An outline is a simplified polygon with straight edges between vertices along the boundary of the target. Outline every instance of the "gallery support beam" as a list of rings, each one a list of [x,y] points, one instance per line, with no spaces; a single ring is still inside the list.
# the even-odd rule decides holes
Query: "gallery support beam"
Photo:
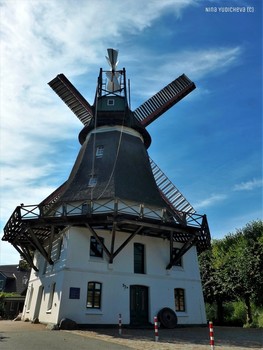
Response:
[[[109,263],[113,263],[114,258],[118,255],[133,238],[135,236],[140,233],[140,232],[143,228],[143,226],[140,226],[137,230],[132,233],[130,233],[129,237],[124,241],[116,251],[114,251],[115,244],[116,230],[116,224],[117,223],[113,224],[112,233],[111,248],[110,252],[94,229],[87,223],[86,222],[86,227],[88,228],[95,238],[96,240],[101,246],[104,252],[105,252],[109,259]]]
[[[196,235],[193,235],[179,250],[177,254],[173,255],[173,245],[174,241],[173,239],[173,235],[171,232],[170,237],[170,261],[166,268],[168,270],[172,268],[172,266],[176,265],[176,264],[185,253],[197,243],[197,239],[198,239]]]
[[[35,234],[33,230],[29,226],[27,230],[28,234],[28,238],[34,246],[41,254],[50,265],[53,265],[54,263],[50,257],[49,258],[48,254],[43,246]]]
[[[37,272],[39,271],[38,268],[34,265],[33,260],[29,251],[27,248],[28,247],[21,247],[17,246],[19,245],[13,244],[14,248],[17,250],[20,255],[21,256],[26,260],[31,268],[32,268]]]

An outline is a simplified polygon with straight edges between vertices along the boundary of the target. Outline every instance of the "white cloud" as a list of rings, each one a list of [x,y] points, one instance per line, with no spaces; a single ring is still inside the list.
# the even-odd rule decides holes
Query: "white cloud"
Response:
[[[212,206],[226,199],[227,197],[227,195],[223,194],[213,194],[207,198],[200,200],[200,201],[193,204],[193,207],[198,211],[202,208],[207,208]]]
[[[77,2],[73,0],[57,1],[14,0],[10,1],[1,0],[1,23],[0,27],[1,43],[0,97],[1,129],[0,141],[1,165],[0,183],[1,187],[1,222],[3,226],[17,205],[21,203],[36,204],[53,191],[55,187],[64,182],[75,159],[72,155],[79,147],[77,140],[77,133],[81,128],[81,124],[46,84],[58,74],[62,72],[69,77],[73,84],[77,79],[82,85],[84,77],[88,80],[88,90],[84,95],[88,100],[93,101],[99,67],[105,67],[106,47],[119,47],[126,43],[127,34],[137,35],[152,25],[155,20],[168,11],[178,17],[187,6],[196,4],[196,0],[181,0],[176,3],[172,0],[138,2],[131,0],[122,1],[110,0],[81,0]],[[5,257],[2,250],[0,259],[3,264],[7,258],[6,252],[10,250],[5,248]],[[131,60],[139,54],[136,50],[126,55]],[[61,150],[60,144],[66,140],[66,149]],[[94,88],[89,87],[92,83]]]
[[[56,186],[65,181],[54,177],[61,172],[61,163],[65,169],[74,163],[74,158],[70,157],[65,149],[61,151],[57,144],[66,141],[74,150],[78,149],[77,133],[81,128],[81,124],[46,84],[61,72],[65,73],[73,83],[80,78],[87,79],[88,90],[84,95],[88,100],[93,101],[98,68],[106,66],[105,56],[107,47],[120,47],[126,45],[121,61],[126,63],[133,62],[135,72],[140,64],[140,71],[134,75],[134,92],[137,84],[141,84],[139,90],[151,95],[151,85],[158,90],[170,81],[171,71],[175,76],[186,72],[193,79],[205,76],[221,69],[227,70],[240,59],[241,47],[227,47],[200,50],[196,52],[186,51],[173,53],[168,55],[155,55],[154,61],[149,59],[154,54],[145,48],[133,46],[129,48],[127,42],[127,33],[135,36],[151,26],[153,22],[165,13],[173,13],[177,19],[182,16],[183,10],[189,6],[197,5],[202,1],[194,0],[172,0],[152,1],[80,0],[48,1],[18,0],[6,1],[1,0],[1,23],[0,27],[1,41],[0,99],[1,127],[0,143],[1,165],[0,183],[1,187],[1,219],[4,224],[16,206],[22,202],[26,204],[36,204],[54,190],[50,181]],[[197,209],[211,204],[222,199],[215,195],[195,205]],[[63,163],[55,160],[56,152],[58,157],[64,157]],[[135,40],[132,45],[138,45]]]
[[[261,179],[254,179],[249,181],[240,183],[241,184],[236,184],[233,189],[235,191],[250,191],[263,186],[263,180]]]

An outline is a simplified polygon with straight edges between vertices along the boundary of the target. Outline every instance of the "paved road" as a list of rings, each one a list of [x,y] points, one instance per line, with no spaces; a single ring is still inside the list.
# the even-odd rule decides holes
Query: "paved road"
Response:
[[[52,331],[48,330],[42,325],[34,325],[22,322],[4,321],[0,321],[0,349],[3,350],[73,350],[100,350],[104,349],[111,350],[130,350],[130,347],[125,346],[103,341],[101,340],[89,338],[63,331]]]
[[[78,330],[74,331],[52,331],[47,329],[45,325],[19,321],[17,322],[0,320],[0,350],[105,350],[130,350],[134,349],[139,350],[205,350],[210,349],[209,340],[209,331],[207,327],[195,327],[170,329],[159,329],[159,342],[155,342],[153,329],[123,329],[123,333],[120,337],[117,329]],[[246,329],[239,327],[215,327],[215,348],[225,350],[256,350],[263,349],[263,334],[262,329]]]

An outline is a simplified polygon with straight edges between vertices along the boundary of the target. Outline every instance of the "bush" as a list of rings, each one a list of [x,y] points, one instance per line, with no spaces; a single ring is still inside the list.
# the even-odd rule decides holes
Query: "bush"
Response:
[[[243,325],[246,321],[246,312],[245,307],[243,302],[229,302],[224,304],[224,324],[227,326],[243,326]]]
[[[263,328],[263,308],[258,308],[252,305],[252,311],[253,321],[250,325],[246,323],[246,309],[245,305],[243,301],[237,301],[233,302],[224,303],[224,326],[237,326],[247,328]],[[216,322],[217,318],[217,311],[216,304],[206,304],[206,311],[207,319],[210,321]]]
[[[263,309],[253,307],[253,322],[250,324],[244,324],[244,328],[263,328]]]
[[[263,328],[263,310],[262,308],[260,314],[259,312],[258,321],[257,319],[258,326],[259,328]]]
[[[205,305],[206,311],[206,316],[208,321],[213,321],[213,323],[216,319],[216,305],[214,304],[210,304],[206,303]]]
[[[232,317],[233,321],[244,324],[246,321],[246,316],[247,318],[245,304],[241,301],[237,301],[232,303],[233,305],[233,315]]]

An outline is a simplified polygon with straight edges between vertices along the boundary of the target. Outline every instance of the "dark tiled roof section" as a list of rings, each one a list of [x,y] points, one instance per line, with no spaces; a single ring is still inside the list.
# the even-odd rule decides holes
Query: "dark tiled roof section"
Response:
[[[94,135],[83,144],[64,190],[59,201],[78,201],[94,199],[111,199],[118,198],[122,200],[128,200],[133,202],[142,203],[157,207],[166,207],[166,204],[161,197],[157,186],[153,176],[146,149],[142,141],[137,137],[113,129],[112,131],[96,134],[95,147],[101,145],[104,147],[104,153],[101,159],[95,158],[95,164],[91,163],[94,156]],[[98,176],[96,186],[92,188],[88,186],[92,170],[94,168],[94,174]]]
[[[27,284],[25,284],[25,280],[29,281],[30,271],[28,270],[20,270],[18,264],[14,265],[4,265],[0,266],[0,274],[6,278],[6,282],[4,292],[16,293],[20,294],[24,294],[27,287]]]

